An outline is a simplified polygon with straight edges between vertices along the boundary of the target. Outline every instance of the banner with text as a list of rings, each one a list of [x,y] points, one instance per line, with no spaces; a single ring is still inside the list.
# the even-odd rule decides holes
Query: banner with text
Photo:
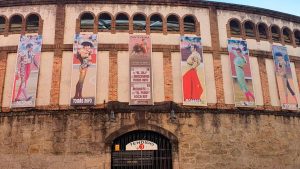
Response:
[[[292,73],[290,63],[289,56],[288,56],[286,47],[272,45],[272,50],[275,66],[276,77],[280,100],[281,102],[282,109],[295,110],[298,108],[297,105],[297,100],[295,92],[294,82],[292,77]]]
[[[13,86],[12,99],[11,106],[12,108],[19,107],[35,107],[36,97],[37,86],[39,73],[40,59],[41,55],[42,39],[42,35],[31,35],[27,36],[23,35],[20,38],[17,55],[17,61],[15,74]]]
[[[152,105],[153,103],[152,92],[152,78],[151,59],[152,47],[151,40],[149,36],[141,35],[132,35],[134,36],[130,36],[129,43],[130,70],[130,105]]]
[[[247,43],[246,41],[238,40],[230,40],[229,38],[228,43],[228,48],[230,60],[233,84],[234,100],[236,108],[237,107],[251,107],[255,106],[255,96],[253,88],[252,78],[250,65],[249,58],[249,52],[247,47]]]
[[[98,44],[97,39],[97,34],[88,35],[80,34],[76,34],[74,38],[73,51],[73,58],[71,84],[71,100],[70,102],[71,106],[95,105],[96,91],[96,84],[97,78],[96,80],[97,70],[97,48]]]
[[[181,57],[181,65],[182,79],[183,101],[183,105],[196,106],[207,106],[206,91],[205,78],[205,74],[203,52],[203,47],[201,43],[201,37],[192,37],[182,36],[180,45]]]

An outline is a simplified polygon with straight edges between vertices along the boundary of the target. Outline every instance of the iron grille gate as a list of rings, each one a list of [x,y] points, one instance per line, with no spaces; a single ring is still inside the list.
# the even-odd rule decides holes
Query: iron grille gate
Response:
[[[157,133],[149,131],[135,131],[126,134],[114,140],[112,147],[112,153],[111,168],[114,169],[172,169],[172,150],[170,141],[165,137]],[[153,142],[157,144],[157,150],[136,150],[130,151],[126,150],[126,145],[131,142],[136,140],[147,140]],[[116,145],[119,146],[119,149],[116,149]]]

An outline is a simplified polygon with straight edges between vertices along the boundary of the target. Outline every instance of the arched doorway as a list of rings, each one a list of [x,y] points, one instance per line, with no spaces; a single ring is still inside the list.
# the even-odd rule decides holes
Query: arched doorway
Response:
[[[125,134],[119,137],[114,140],[111,149],[112,149],[111,162],[111,169],[172,169],[172,145],[169,139],[162,135],[158,133],[150,131],[144,130],[136,130],[138,131],[133,131]]]

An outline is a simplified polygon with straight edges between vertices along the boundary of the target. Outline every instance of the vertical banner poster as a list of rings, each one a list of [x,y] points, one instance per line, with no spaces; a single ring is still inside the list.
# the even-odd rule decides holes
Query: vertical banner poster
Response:
[[[73,58],[71,84],[71,103],[70,101],[71,106],[82,106],[95,105],[96,91],[96,85],[97,63],[97,48],[98,44],[97,39],[97,35],[95,34],[88,35],[80,34],[76,34],[74,38],[73,51]]]
[[[229,38],[228,43],[228,48],[230,60],[231,69],[233,84],[233,89],[235,106],[238,107],[251,107],[255,106],[255,96],[253,88],[252,78],[250,65],[249,58],[249,52],[247,47],[247,43],[246,41],[238,40],[230,40]]]
[[[293,81],[291,69],[290,62],[286,47],[272,45],[272,50],[275,66],[276,77],[279,94],[280,99],[281,103],[282,109],[295,110],[297,109],[297,100],[295,92],[294,83]]]
[[[130,75],[130,105],[153,105],[152,90],[152,78],[151,59],[152,47],[151,40],[149,36],[141,35],[132,35],[134,36],[130,36],[129,42],[130,68],[129,67]]]
[[[13,86],[12,99],[11,106],[12,108],[21,107],[35,107],[37,86],[39,71],[41,53],[42,39],[42,35],[32,35],[28,36],[22,35],[18,46],[17,59],[16,69],[15,74]]]
[[[201,37],[193,37],[181,36],[180,50],[181,52],[181,65],[182,79],[183,101],[183,105],[196,106],[207,106],[206,92],[204,63],[203,56],[203,48],[201,42]]]

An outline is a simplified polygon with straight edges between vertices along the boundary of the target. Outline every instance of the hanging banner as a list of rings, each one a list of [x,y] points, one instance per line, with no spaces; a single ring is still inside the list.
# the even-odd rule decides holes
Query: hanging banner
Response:
[[[180,45],[181,53],[181,65],[182,79],[183,101],[183,105],[196,106],[207,106],[206,92],[205,81],[205,73],[203,55],[203,47],[201,43],[201,37],[192,37],[182,36]]]
[[[233,83],[233,87],[235,106],[238,107],[251,107],[255,106],[255,96],[253,88],[252,78],[250,65],[249,58],[249,52],[247,47],[247,43],[246,41],[238,40],[228,40],[228,48],[230,60],[232,76]]]
[[[130,105],[153,105],[152,90],[152,78],[151,59],[152,47],[151,40],[149,36],[139,35],[132,35],[134,36],[130,36],[129,43],[130,70]]]
[[[272,50],[275,66],[276,77],[280,100],[281,102],[282,109],[295,110],[297,110],[298,106],[297,105],[297,100],[295,92],[294,82],[292,76],[292,72],[291,70],[289,56],[288,56],[286,47],[273,45]]]
[[[70,102],[71,106],[95,105],[96,91],[96,85],[97,63],[97,48],[98,44],[97,39],[97,34],[88,35],[80,34],[76,34],[74,38],[73,51],[73,58],[71,88],[71,100]]]
[[[13,86],[12,99],[11,106],[12,108],[21,107],[35,107],[37,86],[39,71],[41,53],[42,41],[42,35],[30,35],[28,36],[22,35],[18,46],[17,59],[16,69],[15,74]]]

